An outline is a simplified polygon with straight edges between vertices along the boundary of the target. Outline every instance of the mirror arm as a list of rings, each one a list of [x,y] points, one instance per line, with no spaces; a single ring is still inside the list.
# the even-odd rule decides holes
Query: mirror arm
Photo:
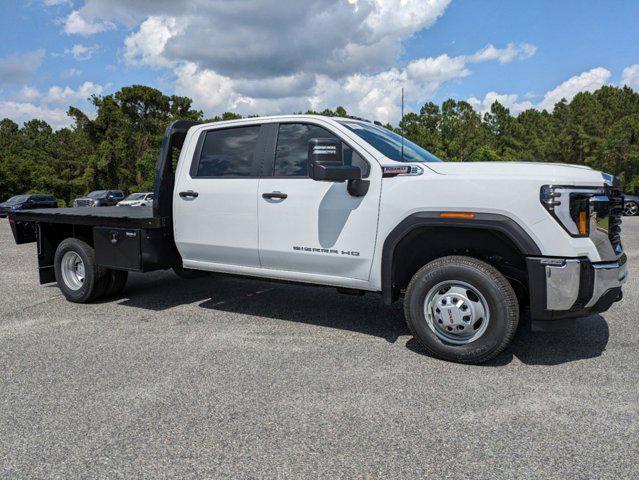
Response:
[[[347,190],[350,195],[356,197],[362,197],[366,195],[369,189],[370,185],[370,181],[361,179],[350,179],[347,184]]]

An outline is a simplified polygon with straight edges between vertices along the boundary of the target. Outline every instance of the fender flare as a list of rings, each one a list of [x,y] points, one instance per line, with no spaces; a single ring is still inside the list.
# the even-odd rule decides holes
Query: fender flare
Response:
[[[440,212],[417,212],[407,217],[392,230],[385,240],[383,244],[381,278],[383,299],[386,304],[390,304],[397,299],[397,295],[394,291],[394,253],[397,246],[402,239],[413,230],[424,227],[444,227],[481,229],[499,232],[504,235],[526,256],[538,256],[542,255],[540,248],[525,230],[514,220],[504,215],[489,213],[471,212],[475,215],[472,219],[440,217]]]

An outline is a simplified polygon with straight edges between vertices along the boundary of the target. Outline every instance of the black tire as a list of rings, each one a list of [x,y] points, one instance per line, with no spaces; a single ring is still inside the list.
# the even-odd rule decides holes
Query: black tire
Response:
[[[60,243],[57,248],[54,259],[54,266],[56,278],[58,286],[67,300],[76,303],[88,303],[101,297],[106,290],[109,280],[108,270],[102,267],[96,265],[94,249],[86,243],[76,238],[67,238]],[[71,251],[76,253],[81,259],[84,266],[84,280],[81,287],[76,290],[73,289],[65,283],[61,270],[62,259],[66,253]]]
[[[428,263],[414,275],[406,291],[404,302],[405,317],[409,328],[419,342],[430,355],[443,359],[460,363],[475,364],[486,362],[500,353],[510,344],[516,331],[519,319],[519,306],[516,294],[507,279],[497,270],[489,264],[471,257],[459,256],[446,256]],[[471,285],[483,295],[488,305],[490,316],[485,332],[478,338],[468,343],[460,345],[447,342],[438,336],[428,324],[425,312],[426,295],[439,283],[457,280]]]
[[[177,276],[183,279],[192,280],[206,277],[211,275],[209,272],[197,270],[189,269],[179,266],[174,266],[172,269]]]
[[[634,216],[639,215],[639,204],[636,203],[638,202],[630,201],[625,201],[624,204],[624,215],[629,216]],[[635,208],[628,209],[629,206]]]
[[[123,290],[126,284],[128,277],[128,272],[120,270],[111,270],[108,272],[109,280],[103,297],[107,298],[119,295]]]

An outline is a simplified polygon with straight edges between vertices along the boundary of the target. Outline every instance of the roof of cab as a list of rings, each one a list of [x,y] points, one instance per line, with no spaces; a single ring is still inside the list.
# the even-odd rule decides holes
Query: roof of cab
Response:
[[[290,114],[288,115],[262,116],[260,117],[249,117],[238,119],[202,123],[197,125],[198,128],[205,127],[217,126],[238,125],[249,124],[267,121],[271,122],[280,121],[303,120],[317,119],[331,122],[340,120],[345,121],[366,123],[370,124],[375,123],[369,120],[357,117],[340,117],[311,114]]]

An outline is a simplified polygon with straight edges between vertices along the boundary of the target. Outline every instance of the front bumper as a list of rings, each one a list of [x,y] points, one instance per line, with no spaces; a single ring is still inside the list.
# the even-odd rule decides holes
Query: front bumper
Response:
[[[535,257],[527,259],[531,313],[533,320],[549,320],[578,317],[606,311],[611,305],[622,298],[621,286],[627,280],[627,256],[623,254],[614,262],[593,263],[584,258],[566,259]]]

